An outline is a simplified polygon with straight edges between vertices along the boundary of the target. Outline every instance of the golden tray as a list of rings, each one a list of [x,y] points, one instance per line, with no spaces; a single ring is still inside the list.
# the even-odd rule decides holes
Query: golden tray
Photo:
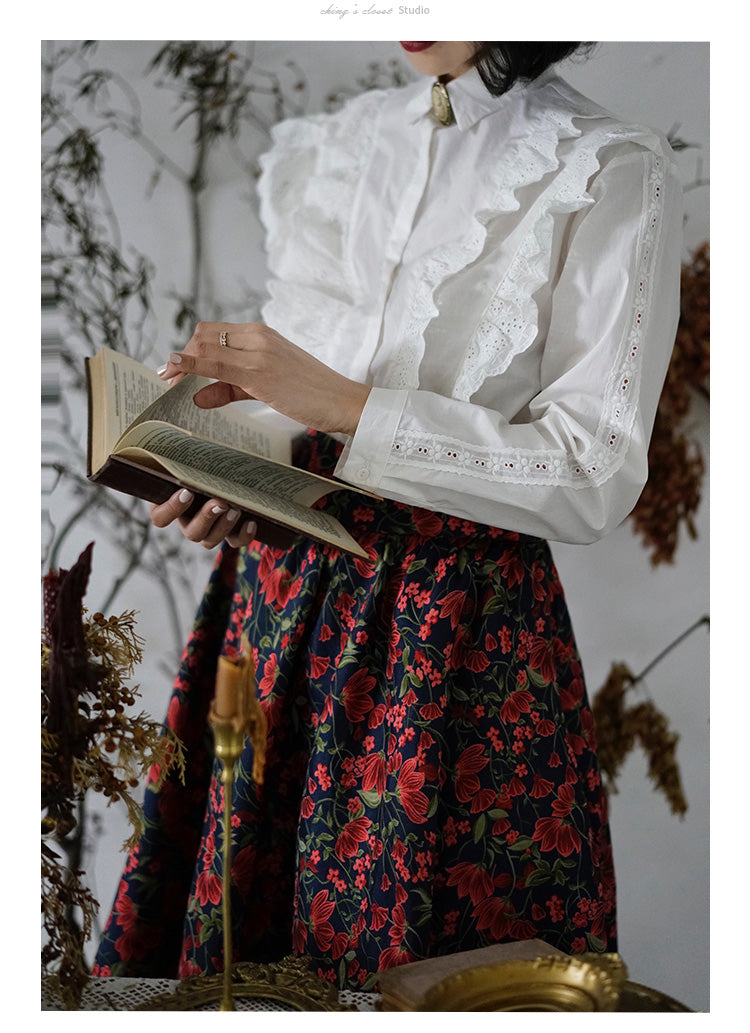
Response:
[[[620,993],[626,978],[626,969],[619,954],[587,954],[571,957],[544,957],[533,960],[519,960],[475,967],[447,977],[426,992],[415,1009],[421,1011],[559,1011],[580,1012],[617,1011]]]
[[[289,956],[275,963],[239,963],[232,966],[231,994],[234,999],[264,1001],[273,1005],[272,1010],[311,1011],[347,1011],[352,1010],[340,1004],[337,990],[330,983],[319,978],[310,971],[309,964],[304,958]],[[152,999],[136,1010],[179,1011],[200,1010],[222,1000],[226,988],[224,976],[220,974],[213,976],[197,976],[183,979],[174,991]]]

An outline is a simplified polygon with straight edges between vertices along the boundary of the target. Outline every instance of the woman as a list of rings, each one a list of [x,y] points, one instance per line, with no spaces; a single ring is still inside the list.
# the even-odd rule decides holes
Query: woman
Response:
[[[189,517],[186,492],[152,510],[157,527],[177,522],[186,537],[209,548],[223,542],[173,693],[168,719],[188,748],[188,781],[146,793],[147,830],[127,865],[97,959],[99,974],[184,975],[221,970],[221,792],[205,727],[218,654],[237,651],[243,631],[252,643],[269,731],[264,786],[240,777],[235,794],[232,877],[235,960],[268,959],[293,950],[310,956],[313,970],[346,988],[373,987],[381,969],[427,956],[538,936],[566,952],[615,949],[615,890],[606,803],[595,759],[595,732],[567,609],[546,539],[586,544],[624,520],[646,480],[648,440],[676,328],[680,258],[680,192],[669,146],[656,132],[620,122],[570,88],[551,68],[580,45],[571,43],[402,43],[422,79],[404,89],[365,92],[336,113],[286,121],[276,128],[259,186],[272,278],[262,324],[203,324],[161,372],[168,380],[192,371],[216,380],[195,397],[202,407],[253,397],[308,427],[297,461],[383,496],[382,503],[341,490],[325,503],[369,552],[367,562],[301,541],[284,550],[254,542],[255,527],[216,499]]]

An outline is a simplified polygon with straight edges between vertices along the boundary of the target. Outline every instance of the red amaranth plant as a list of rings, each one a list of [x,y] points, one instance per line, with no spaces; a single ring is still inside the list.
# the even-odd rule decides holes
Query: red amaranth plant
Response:
[[[142,658],[141,641],[135,631],[135,614],[131,611],[106,618],[100,612],[89,617],[83,603],[91,568],[92,542],[70,570],[51,571],[44,577],[44,622],[41,664],[41,712],[42,912],[47,941],[42,949],[42,965],[67,1008],[78,1008],[88,977],[83,954],[99,904],[85,885],[83,872],[64,863],[59,850],[76,833],[78,804],[89,789],[103,793],[110,801],[124,802],[133,831],[127,845],[131,845],[143,827],[142,812],[131,793],[154,763],[160,766],[162,778],[173,764],[184,767],[181,741],[145,715],[130,716],[125,710],[133,705],[139,692],[126,683]]]

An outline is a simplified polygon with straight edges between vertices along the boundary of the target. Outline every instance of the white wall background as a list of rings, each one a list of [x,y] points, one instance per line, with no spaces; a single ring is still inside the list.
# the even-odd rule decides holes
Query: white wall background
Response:
[[[672,816],[663,797],[652,791],[643,754],[637,751],[628,760],[611,805],[619,890],[620,950],[632,978],[669,994],[696,1010],[709,1009],[708,640],[702,628],[653,671],[639,692],[649,694],[681,737],[677,752],[689,808],[684,821]],[[708,613],[708,507],[705,500],[697,519],[698,541],[682,540],[674,567],[651,568],[647,554],[627,523],[597,546],[554,546],[585,665],[590,696],[601,686],[613,661],[623,661],[636,673],[701,615]],[[562,72],[569,81],[609,109],[667,132],[677,125],[679,137],[698,146],[678,155],[686,186],[708,176],[708,43],[602,43],[586,64],[567,64]],[[153,165],[137,148],[113,138],[107,145],[107,185],[126,237],[155,261],[163,290],[185,280],[186,211],[183,194],[165,178],[150,201],[145,195]],[[218,305],[253,287],[262,289],[263,266],[259,226],[247,199],[253,186],[234,166],[219,167],[208,203],[210,252]],[[310,82],[307,110],[319,110],[329,89],[353,84],[369,62],[401,56],[394,43],[258,42],[257,65],[277,70],[293,59]],[[147,654],[138,675],[145,710],[158,719],[164,712],[172,679],[164,673],[175,661],[171,646],[165,652],[161,602],[146,576],[132,580],[114,609],[137,609]],[[140,95],[148,130],[163,148],[180,157],[188,144],[173,128],[172,100],[149,87],[143,73],[158,44],[139,40],[101,42],[95,64],[116,69]],[[88,872],[105,920],[124,860],[118,849],[126,833],[125,816],[94,798],[91,803],[102,824]],[[707,187],[687,189],[686,255],[709,236]],[[93,609],[111,576],[112,557],[105,541],[96,540],[93,574],[87,599]],[[203,552],[195,557],[194,590],[179,601],[186,634],[195,603],[213,559]],[[176,339],[164,305],[159,305],[156,359],[163,359]],[[68,567],[93,535],[83,526],[69,540],[59,563]],[[708,412],[698,403],[692,416],[708,457]],[[54,520],[61,520],[70,501],[62,491],[48,500]],[[242,311],[231,311],[225,318],[241,320]],[[83,412],[73,413],[83,432]]]

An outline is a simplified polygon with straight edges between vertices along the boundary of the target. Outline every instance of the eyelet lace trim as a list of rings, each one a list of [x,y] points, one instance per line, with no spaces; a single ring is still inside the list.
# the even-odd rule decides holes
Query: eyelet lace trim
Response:
[[[459,470],[487,480],[515,483],[580,487],[603,484],[621,464],[625,456],[637,411],[641,366],[641,345],[651,303],[651,283],[663,212],[664,159],[653,153],[647,153],[645,159],[649,166],[644,185],[646,196],[640,233],[638,266],[640,273],[635,288],[633,308],[629,326],[605,390],[601,417],[590,448],[577,457],[563,450],[494,450],[448,438],[396,432],[391,448],[391,458],[403,466],[421,466],[429,464],[445,472]]]
[[[571,111],[554,109],[544,88],[529,101],[539,109],[529,117],[531,131],[506,149],[503,159],[492,171],[488,199],[475,214],[473,223],[461,243],[438,249],[425,260],[415,279],[418,286],[413,295],[411,309],[401,335],[399,346],[390,369],[387,386],[398,389],[415,389],[419,382],[419,367],[425,348],[424,333],[429,321],[440,313],[434,301],[435,290],[442,282],[480,256],[490,220],[499,213],[517,210],[520,206],[515,194],[526,186],[536,182],[560,165],[557,153],[560,138],[580,136]],[[490,347],[490,338],[480,333],[471,344],[477,349],[467,356],[466,372],[459,377],[458,393],[454,392],[454,397],[463,398],[466,385],[479,377],[477,387],[485,377],[478,370],[486,354],[485,344]],[[545,253],[541,250],[536,264],[542,268]]]

